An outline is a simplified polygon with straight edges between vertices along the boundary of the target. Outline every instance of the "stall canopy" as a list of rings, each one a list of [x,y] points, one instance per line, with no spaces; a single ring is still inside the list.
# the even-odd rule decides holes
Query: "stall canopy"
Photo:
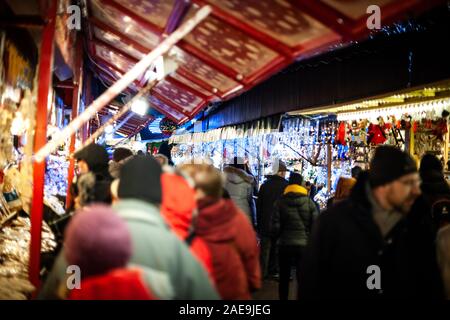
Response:
[[[372,31],[367,28],[368,7],[373,4],[380,6],[383,25],[407,18],[408,14],[421,12],[446,1],[434,0],[427,1],[415,0],[374,0],[352,1],[330,0],[175,0],[87,0],[86,5],[88,55],[99,78],[109,86],[116,81],[146,54],[154,48],[181,23],[193,15],[199,6],[209,4],[213,10],[212,14],[179,43],[171,52],[175,56],[179,66],[176,72],[167,77],[153,88],[148,97],[151,107],[178,124],[185,123],[210,104],[230,99],[253,87],[288,65],[295,61],[334,49],[365,37]],[[151,120],[133,116],[122,130],[130,132]],[[128,88],[130,94],[136,93],[147,81],[145,74]],[[110,105],[110,109],[115,112],[120,106]]]

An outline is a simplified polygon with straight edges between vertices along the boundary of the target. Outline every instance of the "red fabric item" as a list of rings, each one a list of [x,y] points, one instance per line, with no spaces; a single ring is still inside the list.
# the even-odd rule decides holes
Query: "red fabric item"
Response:
[[[448,131],[447,124],[447,120],[445,119],[439,119],[434,127],[433,132],[437,137],[438,139],[443,140],[444,136],[447,132]]]
[[[259,261],[259,250],[256,239],[256,234],[253,229],[249,220],[241,210],[235,206],[232,200],[226,199],[215,200],[213,199],[204,199],[198,203],[200,212],[197,223],[197,235],[206,241],[212,255],[213,265],[213,277],[219,293],[222,299],[229,300],[238,299],[242,300],[251,299],[251,292],[261,287],[261,277]]]
[[[145,285],[142,279],[141,271],[128,269],[116,269],[104,275],[89,277],[82,280],[80,289],[74,289],[70,291],[68,299],[71,300],[155,300],[157,298],[151,294],[149,290]]]
[[[181,176],[171,173],[163,173],[161,177],[162,191],[162,199],[161,212],[166,222],[180,239],[184,241],[188,235],[192,220],[192,215],[197,206],[195,199],[195,193],[194,189],[190,187],[186,180]],[[194,237],[190,247],[190,249],[193,254],[202,264],[210,276],[212,276],[212,259],[208,247],[202,239],[198,237]]]
[[[386,140],[386,138],[382,130],[379,125],[370,124],[368,132],[369,132],[369,143],[376,145],[384,143]]]
[[[336,140],[340,145],[346,145],[346,124],[345,122],[341,122],[339,125],[338,131],[337,135]]]

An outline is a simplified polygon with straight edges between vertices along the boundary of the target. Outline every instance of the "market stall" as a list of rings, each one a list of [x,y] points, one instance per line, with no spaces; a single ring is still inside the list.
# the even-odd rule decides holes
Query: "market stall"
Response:
[[[264,180],[264,176],[271,173],[272,163],[276,158],[285,162],[290,170],[301,172],[305,180],[318,186],[320,191],[315,199],[323,209],[326,202],[334,193],[339,177],[343,176],[350,177],[352,167],[357,166],[367,170],[375,148],[380,145],[392,145],[410,153],[418,160],[426,153],[432,153],[439,157],[446,168],[448,157],[448,119],[450,107],[450,87],[447,82],[427,88],[411,89],[404,92],[387,95],[381,98],[366,99],[360,102],[295,112],[282,118],[277,125],[264,127],[263,120],[258,121],[260,128],[256,130],[252,129],[252,124],[221,128],[205,132],[200,132],[171,137],[170,142],[176,145],[172,150],[172,157],[176,164],[191,158],[210,158],[216,167],[221,168],[236,156],[245,158],[260,185]]]
[[[33,141],[35,129],[35,117],[36,113],[35,104],[37,92],[36,93],[35,70],[36,66],[19,48],[8,32],[0,32],[0,128],[1,132],[0,153],[0,299],[29,299],[35,287],[28,281],[28,271],[30,260],[31,222],[30,218],[33,189],[33,171],[31,159],[33,150]],[[42,229],[42,240],[41,254],[51,253],[56,247],[54,235],[45,222]],[[56,203],[48,192],[49,196],[45,201],[52,204]]]
[[[134,137],[158,117],[160,129],[165,138],[215,103],[228,100],[254,87],[295,61],[344,46],[368,36],[365,7],[355,2],[337,6],[333,1],[318,1],[305,4],[300,1],[229,1],[203,0],[166,2],[146,0],[96,0],[76,2],[82,9],[80,31],[70,28],[67,8],[75,2],[68,0],[42,0],[26,2],[13,10],[8,6],[17,6],[18,2],[0,3],[0,111],[0,281],[24,281],[18,292],[2,292],[28,299],[32,290],[26,278],[38,289],[42,271],[42,254],[51,253],[55,248],[54,236],[46,223],[47,209],[57,216],[63,214],[72,200],[69,189],[75,174],[74,152],[86,144],[95,141],[114,147],[126,145],[135,151],[156,152],[160,142],[147,143]],[[354,163],[368,163],[371,148],[380,143],[395,143],[404,149],[413,148],[419,156],[424,149],[438,152],[444,147],[443,159],[448,161],[448,139],[446,114],[413,115],[409,108],[405,120],[402,114],[390,119],[363,121],[360,114],[353,120],[353,113],[313,117],[304,115],[254,121],[241,125],[171,137],[173,162],[179,163],[187,158],[209,157],[220,169],[236,156],[244,158],[260,184],[266,175],[273,173],[273,163],[278,159],[285,161],[290,170],[302,172],[306,179],[323,187],[318,199],[321,204],[332,194],[337,177],[348,174]],[[422,12],[443,1],[435,0],[422,4],[414,1],[402,6],[394,1],[382,1],[382,18],[391,21],[404,18],[406,14]],[[148,105],[142,113],[132,110],[132,101],[141,99]],[[108,139],[107,129],[122,136],[119,140]],[[15,12],[28,8],[35,11],[15,17]],[[447,109],[447,100],[442,100],[442,109]],[[12,241],[20,244],[13,248]],[[20,46],[12,40],[22,41]]]
[[[222,169],[227,164],[232,162],[234,157],[240,157],[245,159],[252,173],[257,179],[259,186],[265,180],[265,176],[273,174],[274,163],[279,159],[287,164],[289,170],[301,172],[307,181],[322,186],[323,192],[319,195],[328,194],[333,188],[329,179],[329,171],[332,165],[327,156],[330,152],[338,153],[338,148],[328,148],[334,144],[337,123],[335,117],[320,117],[320,119],[314,119],[303,117],[277,117],[279,119],[270,121],[265,119],[238,126],[222,128],[205,132],[200,132],[170,137],[169,142],[175,145],[172,150],[172,158],[175,164],[191,159],[206,158],[210,159],[216,167]],[[334,169],[333,175],[350,172],[350,163]]]

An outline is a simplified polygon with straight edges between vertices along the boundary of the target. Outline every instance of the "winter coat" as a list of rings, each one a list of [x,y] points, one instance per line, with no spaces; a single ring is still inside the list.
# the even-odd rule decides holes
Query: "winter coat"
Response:
[[[317,218],[318,213],[317,208],[311,199],[309,198],[307,189],[301,186],[293,184],[288,186],[281,197],[276,203],[273,218],[273,229],[274,233],[279,239],[279,244],[283,246],[306,246],[309,238],[314,220]]]
[[[418,223],[417,217],[421,214],[413,211],[392,228],[384,238],[379,228],[374,221],[371,204],[367,194],[371,192],[366,174],[360,176],[349,199],[343,201],[328,209],[320,215],[313,229],[313,233],[305,252],[304,263],[301,270],[299,289],[301,298],[318,298],[322,297],[335,298],[415,298],[420,297],[428,299],[441,296],[439,285],[439,274],[436,262],[434,242],[429,226]],[[376,288],[369,289],[368,283],[372,285],[376,284],[377,269],[380,273],[381,289]]]
[[[192,255],[186,245],[171,232],[161,216],[158,208],[144,201],[129,199],[119,201],[114,208],[127,224],[131,235],[134,248],[130,263],[141,268],[147,268],[164,274],[169,280],[174,291],[173,298],[188,300],[218,299],[219,297],[210,280],[207,273],[197,260]],[[40,294],[40,299],[52,299],[57,298],[56,291],[59,286],[65,279],[67,264],[64,259],[64,254],[62,250]]]
[[[68,299],[71,300],[153,300],[158,298],[151,293],[145,284],[143,272],[139,270],[121,269],[117,269],[111,271],[104,275],[93,276],[83,279],[80,284],[80,288],[72,290],[69,293]]]
[[[226,174],[225,188],[228,192],[231,198],[235,203],[247,216],[253,224],[255,220],[254,216],[255,206],[253,198],[253,184],[254,178],[243,170],[229,166],[224,168],[224,171]]]
[[[197,206],[195,198],[195,191],[187,182],[183,177],[177,174],[165,172],[161,175],[162,191],[162,198],[161,213],[165,220],[172,230],[182,241],[186,241],[191,232],[194,227],[193,219],[193,215],[197,213]],[[205,242],[194,234],[192,241],[188,244],[192,253],[203,265],[210,275],[212,275],[212,264],[211,255]]]
[[[422,193],[424,197],[430,206],[437,200],[444,198],[450,199],[450,187],[448,183],[441,172],[434,171],[421,172],[422,183],[421,186]]]
[[[250,223],[242,211],[236,207],[232,200],[220,199],[221,200],[208,199],[198,202],[199,210],[199,214],[196,229],[196,234],[206,242],[212,255],[213,265],[213,277],[220,295],[224,299],[250,299],[252,290],[260,288],[261,284],[261,278],[259,260],[259,251],[256,240],[256,235]]]
[[[283,195],[284,189],[288,186],[288,182],[283,178],[277,175],[268,176],[267,180],[262,184],[258,194],[257,205],[257,229],[260,236],[273,236],[272,225],[272,217],[273,215],[275,202]]]
[[[450,187],[448,183],[441,172],[430,170],[432,171],[421,172],[422,183],[421,185],[422,195],[418,201],[422,211],[428,211],[431,218],[434,230],[437,231],[441,226],[449,221],[448,214],[450,202]]]

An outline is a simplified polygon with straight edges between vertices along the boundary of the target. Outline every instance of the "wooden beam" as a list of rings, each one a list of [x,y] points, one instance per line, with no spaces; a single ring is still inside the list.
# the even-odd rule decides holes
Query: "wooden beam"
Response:
[[[170,107],[183,114],[189,118],[190,116],[190,114],[184,110],[181,106],[179,106],[169,99],[162,95],[156,92],[152,91],[151,94],[151,95],[155,97],[162,102]]]
[[[164,80],[173,85],[183,90],[190,92],[190,93],[199,97],[203,99],[203,100],[207,100],[212,96],[208,96],[197,90],[182,82],[175,78],[171,76],[167,76]]]
[[[348,18],[335,9],[319,1],[315,0],[291,0],[291,3],[296,6],[305,13],[309,15],[340,35],[343,39],[343,41],[348,41],[353,40],[354,36],[352,29],[354,21]]]
[[[136,21],[145,28],[159,35],[163,35],[164,29],[154,24],[137,14],[133,11],[116,2],[113,0],[103,0],[102,3],[106,5],[110,6],[118,10],[125,15],[129,16],[131,18]]]
[[[43,30],[40,52],[38,73],[39,77],[37,99],[36,121],[34,143],[33,149],[35,153],[47,144],[47,117],[49,101],[49,93],[51,89],[53,56],[57,5],[57,0],[51,0],[47,15],[48,21]],[[40,283],[40,266],[42,230],[44,190],[44,184],[46,161],[33,162],[33,193],[31,211],[31,235],[29,261],[29,279],[36,289],[35,295],[39,291]]]
[[[216,6],[208,1],[202,0],[192,0],[196,3],[200,5],[209,5],[213,8],[212,15],[218,19],[235,28],[243,32],[255,40],[259,42],[267,47],[288,58],[293,58],[294,51],[288,46],[280,41],[267,34],[260,31],[256,29],[250,24],[233,16],[220,8]]]
[[[138,42],[128,37],[124,34],[118,31],[112,27],[95,18],[96,17],[90,17],[89,20],[90,23],[94,24],[94,26],[104,31],[109,32],[116,36],[120,38],[124,43],[133,47],[137,50],[145,54],[152,50],[142,45]]]

